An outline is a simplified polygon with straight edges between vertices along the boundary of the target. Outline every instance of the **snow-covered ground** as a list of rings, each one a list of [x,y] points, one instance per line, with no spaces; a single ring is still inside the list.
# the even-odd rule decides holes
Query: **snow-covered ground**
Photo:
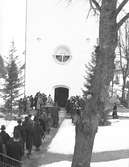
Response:
[[[129,149],[129,132],[128,134],[129,126],[129,120],[120,120],[122,121],[116,120],[112,120],[112,124],[111,126],[99,127],[98,132],[95,139],[93,151],[96,152],[112,151],[116,150]],[[66,119],[62,124],[62,125],[57,134],[49,146],[49,147],[48,151],[51,152],[61,154],[73,154],[74,149],[75,137],[75,128],[72,124],[70,119]]]
[[[124,113],[123,111],[122,116],[125,116],[125,118],[116,119],[112,119],[110,120],[112,124],[109,126],[104,126],[99,127],[98,132],[96,135],[93,150],[93,154],[92,158],[91,167],[123,167],[129,167],[129,112]],[[51,156],[49,157],[50,154],[53,155],[66,157],[57,160],[53,158],[52,163],[50,160],[48,163],[44,163],[44,159],[42,157],[42,161],[43,163],[38,167],[70,167],[71,165],[71,158],[74,150],[75,138],[75,128],[72,123],[70,119],[65,119],[63,122],[56,135],[53,139],[48,148],[48,154],[45,156],[48,156],[47,159],[51,158]],[[6,131],[12,136],[13,131],[13,127],[18,123],[15,121],[7,121],[3,119],[5,118],[0,118],[0,127],[3,123],[6,127]],[[66,158],[69,156],[70,154],[70,158]],[[120,114],[119,112],[118,115]]]
[[[0,128],[1,126],[1,125],[5,125],[6,127],[6,131],[12,138],[13,134],[13,130],[14,126],[18,125],[17,124],[17,122],[13,120],[14,121],[5,120],[4,118],[0,118]]]
[[[112,125],[110,126],[99,127],[98,132],[95,139],[93,150],[93,159],[91,165],[91,167],[123,167],[129,167],[129,131],[128,133],[129,127],[129,119],[116,119],[112,120],[111,118]],[[48,150],[51,153],[68,155],[73,154],[74,149],[75,137],[75,128],[72,124],[70,119],[66,119],[62,124],[58,132],[55,137],[50,144]],[[71,161],[67,161],[65,160],[66,161],[61,161],[55,162],[48,164],[42,165],[39,167],[70,167],[71,165]],[[126,116],[129,116],[129,113],[126,113]],[[124,116],[124,114],[121,115]]]

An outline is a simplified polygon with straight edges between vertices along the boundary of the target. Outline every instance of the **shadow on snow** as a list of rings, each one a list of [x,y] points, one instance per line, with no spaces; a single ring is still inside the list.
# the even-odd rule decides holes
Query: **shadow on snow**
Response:
[[[93,152],[92,157],[92,161],[90,162],[95,162],[110,161],[122,159],[125,159],[129,157],[129,149],[125,150],[124,149],[122,150],[107,151],[101,152]],[[43,156],[39,162],[40,163],[39,165],[51,164],[51,163],[63,161],[72,161],[72,156],[74,155],[70,154],[62,154],[47,152],[46,155]]]

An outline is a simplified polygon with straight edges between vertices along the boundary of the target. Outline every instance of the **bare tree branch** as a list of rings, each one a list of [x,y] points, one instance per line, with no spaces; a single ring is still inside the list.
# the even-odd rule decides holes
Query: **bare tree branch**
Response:
[[[115,13],[116,16],[119,14],[122,9],[126,4],[129,0],[123,0],[118,7]]]
[[[117,28],[118,30],[129,17],[129,13],[127,13],[117,24]]]
[[[94,10],[95,8],[94,9],[93,4],[94,4],[96,8],[100,13],[101,9],[101,8],[99,4],[96,0],[89,0],[91,5]]]

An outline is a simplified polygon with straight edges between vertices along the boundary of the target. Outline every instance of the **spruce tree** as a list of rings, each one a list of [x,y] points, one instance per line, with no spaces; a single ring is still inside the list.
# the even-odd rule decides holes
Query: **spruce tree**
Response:
[[[93,51],[91,57],[91,61],[87,64],[89,65],[85,65],[86,70],[86,74],[84,86],[85,89],[83,91],[83,95],[86,100],[87,95],[89,94],[93,94],[94,90],[93,91],[94,87],[93,89],[94,85],[94,81],[97,65],[98,64],[97,61],[98,57],[97,59],[97,51],[99,48],[99,46],[96,46],[95,49],[94,53]],[[108,95],[103,92],[102,97],[103,97],[103,101],[99,101],[99,106],[98,104],[99,109],[101,112],[99,114],[100,118],[99,123],[100,125],[104,125],[108,122],[107,121],[108,110],[104,108],[106,102],[107,104],[108,102]]]
[[[4,65],[4,61],[2,56],[0,54],[0,78],[4,78],[6,74],[6,69]]]
[[[3,97],[5,101],[5,107],[7,110],[8,111],[12,113],[13,109],[16,104],[17,99],[19,96],[19,92],[20,88],[22,85],[22,81],[20,75],[20,68],[18,68],[17,62],[18,56],[15,55],[16,51],[15,46],[13,41],[11,47],[11,48],[9,52],[9,55],[6,70],[7,68],[7,73],[5,79],[4,87],[3,92],[4,96]]]
[[[84,77],[86,82],[84,84],[84,88],[86,89],[83,89],[83,95],[85,99],[87,97],[87,93],[88,94],[92,93],[92,84],[94,77],[95,73],[96,59],[96,55],[95,51],[93,53],[92,51],[91,57],[91,61],[87,63],[89,64],[85,65],[86,71],[85,69],[86,76]],[[97,49],[97,48],[96,46],[95,50]]]

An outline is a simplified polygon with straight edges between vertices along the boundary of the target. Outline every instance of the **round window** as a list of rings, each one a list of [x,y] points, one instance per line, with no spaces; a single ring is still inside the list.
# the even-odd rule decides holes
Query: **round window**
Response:
[[[71,57],[71,52],[69,48],[66,46],[62,45],[58,47],[55,49],[54,55],[54,59],[55,59],[57,63],[64,64],[70,61]]]

